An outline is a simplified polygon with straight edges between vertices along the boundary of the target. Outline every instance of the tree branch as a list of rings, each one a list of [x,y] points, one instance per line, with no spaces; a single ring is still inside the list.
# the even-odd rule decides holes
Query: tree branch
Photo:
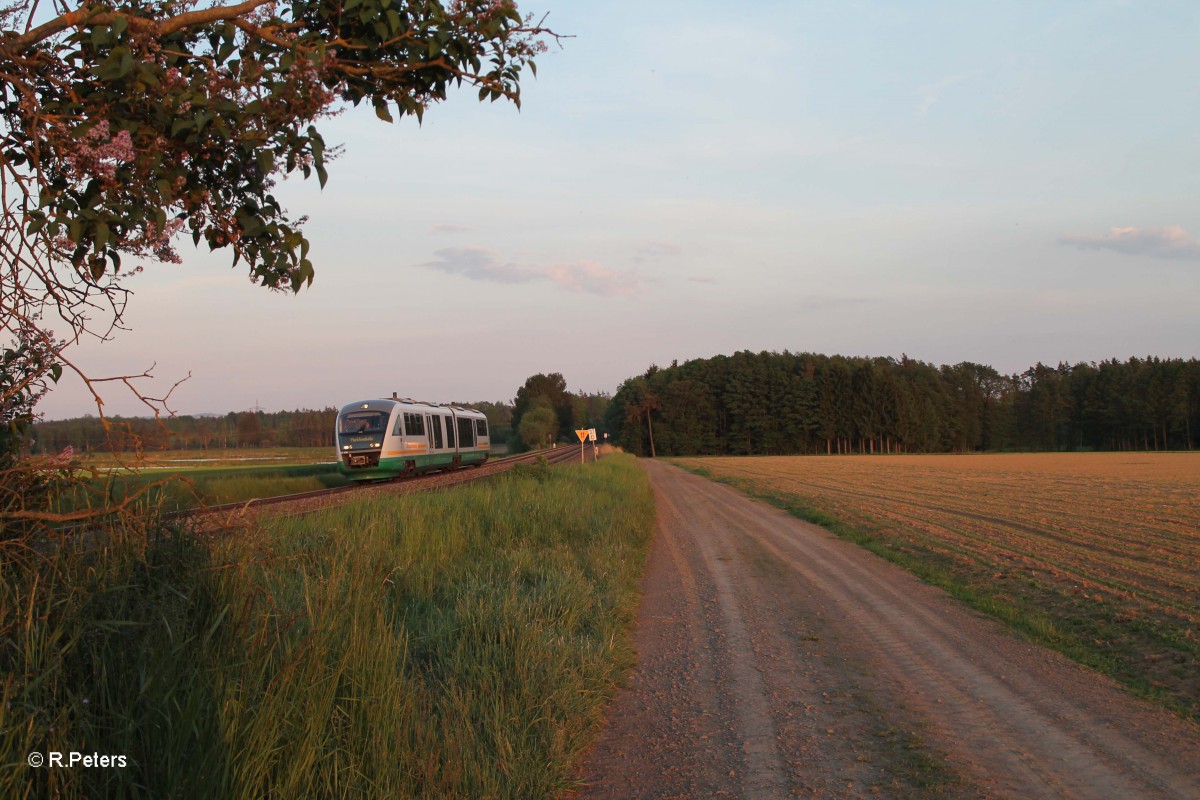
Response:
[[[119,17],[125,17],[131,26],[142,27],[160,37],[168,35],[188,27],[205,25],[213,22],[234,20],[274,0],[246,0],[246,2],[231,6],[220,6],[184,13],[156,24],[148,20],[127,15],[101,11],[93,7],[85,7],[62,15],[46,22],[20,36],[11,38],[0,46],[0,51],[20,52],[66,29],[86,25],[94,26],[110,25]]]

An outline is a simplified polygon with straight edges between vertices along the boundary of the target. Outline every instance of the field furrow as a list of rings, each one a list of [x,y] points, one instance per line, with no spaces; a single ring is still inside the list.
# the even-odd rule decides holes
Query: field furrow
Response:
[[[1010,519],[909,500],[905,494],[871,493],[824,485],[820,491],[829,501],[825,508],[855,519],[892,523],[907,527],[943,547],[969,551],[975,559],[985,562],[993,556],[1019,561],[1031,568],[1048,568],[1057,582],[1085,590],[1101,584],[1116,592],[1139,594],[1144,601],[1185,612],[1194,619],[1195,604],[1177,602],[1181,587],[1193,586],[1196,580],[1195,569],[1177,568],[1154,557],[1154,551],[1127,554],[1117,540],[1098,538],[1093,531],[1067,536],[1063,527],[1036,526]],[[769,480],[765,484],[776,490],[790,491],[786,483]]]

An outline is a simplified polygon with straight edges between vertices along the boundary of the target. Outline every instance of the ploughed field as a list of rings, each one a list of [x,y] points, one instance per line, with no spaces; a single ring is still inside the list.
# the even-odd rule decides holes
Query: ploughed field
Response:
[[[1108,453],[936,456],[739,457],[678,459],[677,463],[767,499],[801,516],[824,524],[1038,639],[1193,718],[1200,718],[1200,454]]]

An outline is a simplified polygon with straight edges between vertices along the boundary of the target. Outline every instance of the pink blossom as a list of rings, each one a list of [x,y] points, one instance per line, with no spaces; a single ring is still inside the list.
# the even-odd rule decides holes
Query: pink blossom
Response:
[[[128,130],[119,130],[114,137],[110,135],[110,126],[108,120],[100,120],[79,140],[66,139],[63,146],[64,162],[74,176],[82,180],[91,177],[99,177],[110,181],[116,179],[116,170],[121,165],[133,161],[137,153]]]

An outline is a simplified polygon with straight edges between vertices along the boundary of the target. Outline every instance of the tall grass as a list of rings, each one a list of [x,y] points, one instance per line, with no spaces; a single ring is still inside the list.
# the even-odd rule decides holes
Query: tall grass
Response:
[[[531,469],[451,492],[358,502],[309,517],[269,522],[247,535],[208,542],[185,534],[157,536],[129,526],[99,540],[41,554],[5,547],[0,586],[0,796],[235,797],[551,797],[569,785],[571,763],[595,731],[603,703],[633,659],[626,632],[635,609],[637,581],[650,533],[654,507],[646,481],[631,457],[612,457],[586,468]],[[127,755],[126,769],[34,769],[25,765],[27,752],[52,750]]]
[[[60,496],[53,510],[65,512],[86,508],[110,508],[131,496],[139,495],[139,502],[170,511],[297,493],[347,485],[350,481],[339,473],[336,464],[304,464],[267,466],[202,468],[101,473]]]

